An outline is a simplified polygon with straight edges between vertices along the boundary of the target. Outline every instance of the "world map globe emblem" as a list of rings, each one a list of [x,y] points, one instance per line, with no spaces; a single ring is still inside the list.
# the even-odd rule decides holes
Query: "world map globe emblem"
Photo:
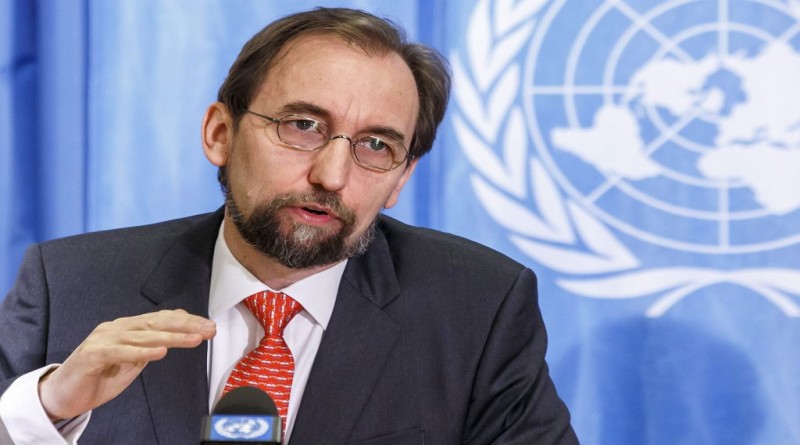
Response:
[[[750,253],[786,247],[800,242],[800,48],[799,2],[755,1],[557,1],[552,2],[542,13],[531,40],[524,67],[524,108],[530,136],[540,158],[561,189],[598,219],[624,233],[645,242],[682,251],[717,254]]]

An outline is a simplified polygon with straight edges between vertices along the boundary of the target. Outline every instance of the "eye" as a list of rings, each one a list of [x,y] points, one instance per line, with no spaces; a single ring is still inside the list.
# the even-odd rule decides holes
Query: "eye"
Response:
[[[289,128],[293,131],[304,132],[320,132],[320,126],[319,122],[310,119],[294,118],[283,121],[283,123]]]
[[[305,150],[313,150],[318,148],[326,142],[327,138],[327,128],[324,123],[317,121],[313,119],[295,115],[290,115],[282,119],[277,129],[280,140],[288,145]]]
[[[391,147],[388,143],[381,139],[373,136],[374,137],[368,137],[361,140],[360,143],[364,146],[372,151],[376,151],[376,152],[389,150],[391,152]]]

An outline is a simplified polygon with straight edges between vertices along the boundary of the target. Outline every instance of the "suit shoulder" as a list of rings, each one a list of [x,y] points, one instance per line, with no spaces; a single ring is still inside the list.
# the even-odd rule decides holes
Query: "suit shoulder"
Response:
[[[407,263],[411,262],[422,265],[436,265],[436,269],[447,268],[464,268],[468,269],[479,268],[485,273],[509,273],[515,275],[519,273],[525,266],[504,254],[484,245],[460,236],[426,228],[412,226],[382,215],[379,221],[379,229],[386,238],[396,263]]]
[[[214,226],[218,228],[221,221],[221,213],[209,213],[146,225],[93,232],[66,237],[43,242],[38,247],[45,262],[64,263],[68,260],[77,261],[83,264],[96,264],[101,265],[110,258],[125,256],[131,258],[157,257],[159,252],[164,251],[181,236],[185,236],[192,228],[205,225],[213,230]]]

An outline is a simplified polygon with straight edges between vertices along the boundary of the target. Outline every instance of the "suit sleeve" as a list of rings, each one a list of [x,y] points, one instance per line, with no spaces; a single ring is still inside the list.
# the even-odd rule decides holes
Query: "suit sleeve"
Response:
[[[0,305],[0,444],[5,440],[18,444],[63,443],[75,443],[88,422],[89,413],[61,424],[58,429],[48,419],[38,399],[36,388],[39,376],[45,371],[47,324],[49,313],[48,295],[45,275],[39,247],[34,245],[26,253],[15,285]]]
[[[10,292],[0,304],[0,393],[5,391],[15,378],[45,365],[47,330],[49,315],[48,293],[43,263],[39,246],[37,245],[29,248],[25,255],[16,281]]]
[[[545,358],[547,339],[545,328],[539,308],[535,277],[531,269],[524,269],[506,294],[495,316],[475,379],[464,434],[466,444],[562,444],[567,445],[579,443],[570,424],[570,416],[567,408],[558,395],[549,374]]]

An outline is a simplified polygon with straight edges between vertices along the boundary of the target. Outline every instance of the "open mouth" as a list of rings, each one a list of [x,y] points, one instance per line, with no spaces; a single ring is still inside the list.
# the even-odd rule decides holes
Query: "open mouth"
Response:
[[[327,212],[311,208],[306,207],[302,207],[303,210],[310,213],[318,215],[327,215]]]

